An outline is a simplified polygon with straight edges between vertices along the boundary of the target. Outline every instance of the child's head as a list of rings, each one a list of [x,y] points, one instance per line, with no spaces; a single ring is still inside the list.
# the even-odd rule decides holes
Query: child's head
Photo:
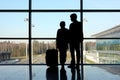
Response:
[[[60,23],[61,28],[65,28],[65,23],[66,22],[62,21]]]

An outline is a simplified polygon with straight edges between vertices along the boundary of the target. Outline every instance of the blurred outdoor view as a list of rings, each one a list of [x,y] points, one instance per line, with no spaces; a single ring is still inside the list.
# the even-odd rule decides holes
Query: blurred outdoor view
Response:
[[[29,46],[27,40],[0,40],[0,64],[28,64],[29,62],[28,55],[29,51],[28,46]]]
[[[120,62],[120,39],[100,39],[94,40],[95,39],[91,40],[85,40],[83,44],[84,46],[83,55],[84,53],[84,63],[89,63],[104,64],[119,64]]]
[[[83,60],[85,64],[119,64],[120,62],[120,39],[96,39],[98,40],[93,39],[91,40],[84,40],[83,43]],[[28,64],[29,62],[29,45],[27,41],[28,40],[1,40],[0,43],[0,64]],[[32,48],[31,53],[32,63],[35,64],[46,64],[45,58],[46,54],[46,51],[49,49],[56,49],[56,41],[54,40],[32,40]],[[71,57],[70,52],[68,47],[67,55],[66,64],[70,64]],[[59,50],[58,52],[58,61],[59,59]]]

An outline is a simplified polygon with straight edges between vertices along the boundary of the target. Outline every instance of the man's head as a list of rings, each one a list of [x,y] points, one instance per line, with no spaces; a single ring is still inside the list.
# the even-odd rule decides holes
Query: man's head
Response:
[[[77,21],[77,15],[74,13],[70,15],[71,21],[74,21],[72,22]]]
[[[65,28],[65,23],[66,22],[62,21],[60,23],[61,28]]]

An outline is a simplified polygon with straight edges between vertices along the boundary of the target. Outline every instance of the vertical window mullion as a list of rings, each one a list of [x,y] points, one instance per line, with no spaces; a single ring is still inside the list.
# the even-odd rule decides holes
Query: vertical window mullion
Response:
[[[32,65],[31,52],[32,52],[31,49],[32,51],[31,46],[32,48],[31,41],[31,10],[32,4],[32,0],[29,0],[29,76],[30,80],[32,80]]]
[[[83,42],[79,45],[81,45],[81,51],[80,49],[81,53],[80,51],[81,55],[81,74],[82,80],[84,80],[84,71],[83,58]],[[80,13],[81,18],[80,19],[82,27],[81,25],[82,29],[83,32],[83,0],[81,0],[80,5],[81,3],[80,8],[81,13],[80,11],[81,15]],[[84,35],[83,34],[83,36],[84,36]],[[84,40],[84,37],[83,38]]]

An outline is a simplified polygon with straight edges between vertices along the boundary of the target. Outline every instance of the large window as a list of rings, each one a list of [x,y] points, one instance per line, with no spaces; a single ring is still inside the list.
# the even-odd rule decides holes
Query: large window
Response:
[[[58,80],[62,80],[62,78],[68,80],[98,80],[102,78],[106,80],[119,80],[120,78],[119,69],[120,65],[120,24],[119,20],[120,14],[119,5],[120,1],[114,0],[115,1],[95,0],[58,0],[60,1],[54,0],[1,0],[0,3],[0,59],[0,80],[47,80],[51,79]],[[67,68],[70,63],[71,59],[70,49],[67,50],[67,56],[65,66],[65,70],[61,70],[59,55],[58,51],[58,67],[53,69],[49,68],[46,64],[46,50],[51,49],[56,49],[56,37],[57,31],[60,27],[60,22],[65,20],[65,27],[69,29],[71,21],[70,16],[73,12],[77,14],[77,20],[81,22],[83,30],[84,35],[83,42],[80,47],[81,53],[80,67],[80,71]]]
[[[84,75],[86,80],[96,80],[101,79],[101,76],[104,79],[112,79],[110,80],[120,79],[120,75],[118,74],[120,59],[119,61],[120,51],[119,52],[120,45],[119,39],[120,41],[120,26],[119,19],[120,13],[119,8],[120,8],[119,4],[120,2],[116,0],[112,1],[102,0],[83,0],[83,30],[84,34],[83,51],[84,71]],[[106,71],[103,71],[104,70]],[[105,75],[102,75],[103,74]],[[115,75],[116,74],[118,75]],[[107,77],[108,76],[110,77]]]

